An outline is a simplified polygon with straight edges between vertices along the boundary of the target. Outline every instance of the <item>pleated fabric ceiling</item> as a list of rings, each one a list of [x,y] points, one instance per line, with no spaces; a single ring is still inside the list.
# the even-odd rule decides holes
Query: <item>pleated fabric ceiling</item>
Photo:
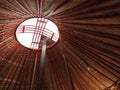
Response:
[[[56,45],[53,46],[46,51],[46,58],[44,71],[42,81],[42,86],[43,90],[120,90],[120,0],[0,0],[0,90],[38,90],[39,82],[40,67],[41,55],[41,50],[35,50],[29,49],[21,45],[17,40],[15,35],[16,29],[23,21],[32,18],[39,18],[43,17],[48,19],[54,22],[58,26],[60,34],[60,38]]]

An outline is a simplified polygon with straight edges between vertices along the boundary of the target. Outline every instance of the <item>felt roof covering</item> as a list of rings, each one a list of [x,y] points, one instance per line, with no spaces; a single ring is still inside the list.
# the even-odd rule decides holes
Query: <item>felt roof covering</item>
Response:
[[[37,51],[26,48],[19,44],[16,39],[15,32],[18,25],[25,20],[36,17],[43,17],[51,20],[58,26],[60,34],[60,38],[58,43],[54,46],[46,50],[46,59],[44,68],[44,72],[42,82],[42,88],[45,90],[108,90],[108,88],[112,90],[120,90],[120,0],[0,0],[0,90],[38,90],[39,83],[39,79],[41,55],[41,51]]]

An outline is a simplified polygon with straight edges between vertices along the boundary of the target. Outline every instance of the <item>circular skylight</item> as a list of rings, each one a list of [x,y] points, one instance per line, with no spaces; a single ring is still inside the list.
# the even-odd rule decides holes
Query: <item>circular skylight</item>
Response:
[[[19,25],[16,31],[16,37],[19,43],[28,48],[33,49],[37,49],[37,50],[41,48],[42,46],[42,41],[45,39],[47,43],[46,42],[47,46],[48,47],[53,46],[58,41],[59,37],[58,27],[51,21],[47,19],[43,18],[33,18],[29,19],[25,21]]]

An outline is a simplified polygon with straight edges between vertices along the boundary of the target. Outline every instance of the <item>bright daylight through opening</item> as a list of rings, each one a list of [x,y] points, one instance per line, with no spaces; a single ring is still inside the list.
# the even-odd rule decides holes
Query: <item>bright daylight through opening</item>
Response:
[[[59,38],[59,34],[57,26],[51,21],[47,19],[43,18],[32,18],[30,19],[29,19],[25,21],[19,25],[16,31],[16,37],[19,43],[28,48],[33,49],[40,49],[42,44],[41,45],[42,41],[42,40],[46,39],[47,41],[47,47],[53,46],[56,42],[57,44],[57,42]]]

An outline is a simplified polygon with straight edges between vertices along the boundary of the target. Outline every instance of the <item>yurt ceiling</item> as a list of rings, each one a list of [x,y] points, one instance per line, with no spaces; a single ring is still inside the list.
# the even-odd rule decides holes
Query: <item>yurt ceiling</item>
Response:
[[[0,0],[0,90],[39,90],[39,86],[44,90],[120,90],[120,0]],[[42,17],[46,18],[52,21],[58,26],[60,35],[59,40],[57,44],[46,50],[46,53],[42,79],[40,79],[41,66],[41,54],[42,50],[35,50],[29,49],[23,46],[17,41],[15,33],[16,29],[19,25],[21,23],[25,20],[32,18],[40,18]]]

